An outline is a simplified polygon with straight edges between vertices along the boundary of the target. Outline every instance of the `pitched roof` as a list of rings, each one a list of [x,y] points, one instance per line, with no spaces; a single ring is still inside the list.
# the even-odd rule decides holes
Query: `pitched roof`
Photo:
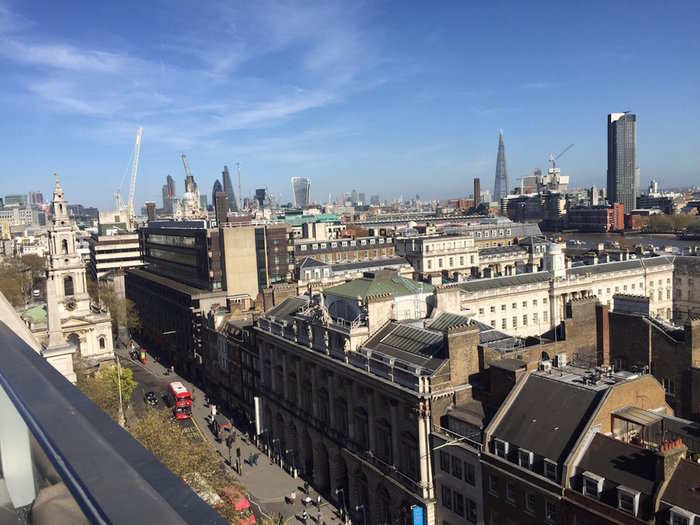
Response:
[[[680,507],[687,511],[700,515],[700,464],[691,462],[683,459],[678,465],[662,497],[662,500],[672,505]]]
[[[578,436],[587,423],[593,410],[597,405],[602,393],[535,374],[530,374],[522,388],[506,411],[492,435],[541,456],[560,463],[565,459]]]
[[[435,370],[447,359],[446,343],[443,334],[401,323],[391,321],[382,328],[362,346],[367,349],[379,352],[389,357],[396,359],[431,370]]]
[[[265,315],[268,317],[273,317],[282,320],[289,321],[293,315],[308,304],[308,297],[294,297],[285,299],[282,303],[267,311]]]
[[[450,328],[457,326],[469,325],[474,322],[467,317],[457,314],[443,312],[434,319],[429,322],[426,327],[432,330],[441,331],[446,331]]]
[[[298,265],[300,269],[304,268],[323,267],[328,265],[314,258],[310,257],[305,257]]]
[[[493,289],[498,289],[507,286],[517,286],[529,284],[533,284],[543,282],[549,282],[551,278],[551,273],[547,271],[539,271],[541,272],[526,273],[510,276],[471,280],[459,284],[460,289],[466,292],[476,292],[485,291]]]
[[[403,257],[396,256],[392,257],[376,258],[370,260],[339,263],[330,265],[333,272],[340,272],[348,270],[365,269],[401,265],[409,265],[408,261]]]
[[[388,294],[395,297],[425,293],[430,293],[435,289],[432,285],[425,283],[414,281],[410,279],[394,275],[390,278],[376,275],[371,277],[367,276],[325,289],[326,294],[355,299],[359,299],[364,300],[368,297]]]
[[[610,272],[615,272],[647,267],[652,267],[667,264],[673,264],[673,256],[660,256],[658,257],[653,257],[634,259],[623,261],[618,261],[606,263],[601,263],[593,265],[585,265],[574,268],[567,269],[567,275],[603,274]]]
[[[656,454],[651,450],[635,446],[599,433],[594,436],[579,463],[579,468],[605,478],[607,482],[617,485],[621,485],[648,495],[653,494],[656,481]]]

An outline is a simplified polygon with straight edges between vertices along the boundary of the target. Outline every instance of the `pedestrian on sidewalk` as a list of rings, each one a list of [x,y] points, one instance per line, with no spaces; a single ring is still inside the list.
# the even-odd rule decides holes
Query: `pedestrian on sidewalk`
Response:
[[[304,481],[304,486],[303,484],[304,490],[304,491],[308,496],[309,492],[309,485],[308,481]]]
[[[320,493],[317,497],[317,506],[320,510],[321,502],[321,497]]]

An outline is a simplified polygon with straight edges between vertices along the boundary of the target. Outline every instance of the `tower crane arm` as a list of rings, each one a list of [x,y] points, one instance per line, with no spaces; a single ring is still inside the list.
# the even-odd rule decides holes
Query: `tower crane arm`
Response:
[[[142,127],[139,127],[137,133],[136,142],[135,142],[131,175],[128,205],[128,219],[131,226],[133,229],[134,219],[134,207],[135,187],[140,155],[142,132]]]

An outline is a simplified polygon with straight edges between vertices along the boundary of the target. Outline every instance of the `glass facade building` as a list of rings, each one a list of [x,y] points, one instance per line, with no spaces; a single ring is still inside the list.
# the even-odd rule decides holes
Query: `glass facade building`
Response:
[[[611,204],[620,203],[624,205],[624,212],[628,213],[636,207],[636,198],[639,182],[636,161],[636,115],[628,112],[623,113],[609,113],[607,122],[608,138],[607,198]]]

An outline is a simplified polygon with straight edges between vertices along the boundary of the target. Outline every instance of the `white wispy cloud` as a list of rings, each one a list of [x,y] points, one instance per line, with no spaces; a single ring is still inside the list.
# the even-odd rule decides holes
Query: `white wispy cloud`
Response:
[[[0,55],[16,63],[77,71],[88,71],[106,73],[116,73],[122,71],[129,62],[127,57],[117,54],[103,51],[91,50],[84,50],[64,44],[54,44],[28,43],[15,39],[5,38],[0,40]]]

